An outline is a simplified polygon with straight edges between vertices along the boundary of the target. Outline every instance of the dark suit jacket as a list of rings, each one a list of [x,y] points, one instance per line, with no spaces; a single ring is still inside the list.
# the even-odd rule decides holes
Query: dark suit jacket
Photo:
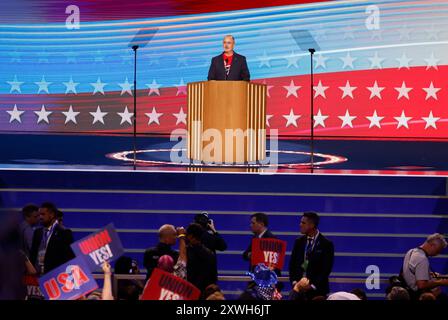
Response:
[[[334,247],[332,242],[326,238],[320,233],[317,239],[313,250],[310,255],[306,276],[310,281],[310,284],[314,285],[317,288],[309,293],[314,296],[329,294],[329,276],[332,270],[334,257]],[[303,236],[295,240],[294,246],[291,254],[289,266],[289,275],[291,283],[294,281],[299,281],[304,275],[304,271],[302,267],[305,257],[305,249],[307,241],[307,236]]]
[[[174,265],[177,261],[179,256],[179,253],[168,245],[164,243],[160,243],[155,247],[153,247],[146,250],[144,254],[144,259],[143,264],[147,271],[147,280],[150,277],[155,267],[157,267],[159,258],[164,255],[168,255],[172,257],[174,261]]]
[[[187,280],[197,287],[204,295],[204,289],[211,284],[216,284],[218,279],[217,278],[217,269],[216,256],[207,248],[201,244],[196,245],[191,245],[187,246]]]
[[[227,248],[227,244],[226,242],[218,232],[214,233],[212,233],[209,231],[205,231],[202,236],[201,240],[202,244],[210,250],[216,255],[216,251],[225,251]]]
[[[71,229],[66,229],[57,224],[54,229],[49,241],[48,244],[44,260],[44,268],[46,273],[67,262],[75,257],[75,256],[70,246],[73,242],[73,237]],[[43,236],[43,232],[44,228],[40,228],[35,231],[33,237],[32,246],[30,254],[30,260],[33,265],[36,265],[38,254],[40,244]]]
[[[250,79],[250,74],[245,57],[234,52],[233,58],[228,77],[226,79],[226,75],[223,57],[222,53],[219,55],[212,58],[211,63],[208,74],[208,80],[240,80],[249,81]]]

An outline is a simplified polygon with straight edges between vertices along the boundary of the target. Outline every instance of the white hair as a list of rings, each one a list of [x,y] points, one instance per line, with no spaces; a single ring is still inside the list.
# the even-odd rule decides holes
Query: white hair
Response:
[[[443,235],[438,233],[436,233],[427,237],[426,241],[427,243],[431,243],[438,242],[444,249],[446,248],[448,244]]]
[[[231,37],[234,43],[235,41],[235,40],[234,36],[229,34],[230,35],[225,35],[223,39],[228,38],[226,37]]]

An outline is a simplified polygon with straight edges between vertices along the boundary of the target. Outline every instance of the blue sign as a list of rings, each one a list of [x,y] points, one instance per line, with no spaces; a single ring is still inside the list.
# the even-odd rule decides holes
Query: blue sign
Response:
[[[72,244],[71,246],[76,256],[83,257],[89,266],[89,267],[92,272],[98,270],[105,261],[110,262],[121,256],[124,252],[120,239],[112,223],[104,228]]]
[[[46,300],[75,300],[85,295],[98,288],[98,286],[89,269],[89,267],[82,257],[76,257],[76,258],[51,271],[39,278],[39,286]]]

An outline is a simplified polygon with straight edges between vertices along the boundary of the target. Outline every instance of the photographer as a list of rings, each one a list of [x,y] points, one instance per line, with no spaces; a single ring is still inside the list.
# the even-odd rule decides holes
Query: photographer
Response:
[[[439,299],[444,299],[445,297],[441,290],[440,286],[448,286],[448,279],[442,277],[437,273],[432,272],[429,261],[429,257],[434,257],[440,254],[447,246],[447,242],[442,234],[436,234],[438,233],[428,236],[425,242],[421,245],[408,251],[405,256],[401,275],[407,286],[413,299],[418,299],[421,294],[427,292],[431,292]]]
[[[216,251],[224,251],[227,249],[227,245],[225,241],[217,231],[215,227],[212,219],[210,219],[207,212],[203,212],[194,216],[194,222],[200,225],[205,231],[202,236],[201,241],[203,245],[209,249],[216,255]]]

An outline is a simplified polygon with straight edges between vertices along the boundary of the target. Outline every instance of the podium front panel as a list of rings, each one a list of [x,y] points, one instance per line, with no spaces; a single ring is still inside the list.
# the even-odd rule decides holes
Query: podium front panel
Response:
[[[188,133],[187,154],[190,159],[211,163],[245,163],[264,159],[266,151],[266,134],[265,130],[266,108],[266,85],[250,83],[243,81],[209,81],[205,82],[188,83]]]

